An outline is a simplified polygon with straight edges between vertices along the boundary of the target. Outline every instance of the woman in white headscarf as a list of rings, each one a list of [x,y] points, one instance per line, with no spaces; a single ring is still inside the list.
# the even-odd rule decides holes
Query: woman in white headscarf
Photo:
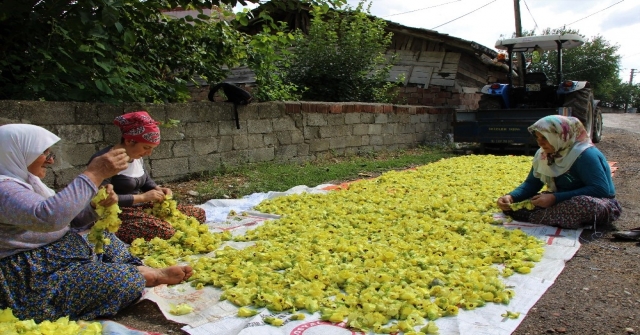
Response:
[[[539,120],[527,129],[535,136],[540,148],[534,156],[532,167],[526,180],[517,188],[497,200],[498,207],[515,220],[567,228],[577,228],[590,224],[594,226],[598,224],[609,223],[617,219],[621,213],[621,207],[615,198],[615,190],[609,165],[605,157],[591,142],[582,123],[577,118],[557,115],[550,115]],[[534,209],[525,208],[514,210],[512,204],[530,199]]]
[[[46,174],[46,169],[55,159],[50,147],[60,140],[56,135],[38,126],[22,124],[8,124],[0,127],[0,309],[11,308],[15,316],[21,319],[33,319],[37,322],[68,316],[74,320],[88,320],[103,316],[111,316],[140,297],[145,286],[154,286],[160,284],[175,284],[187,279],[193,273],[189,266],[175,266],[164,269],[154,269],[143,266],[141,262],[127,251],[126,246],[111,233],[106,233],[112,243],[105,247],[101,258],[94,257],[93,249],[78,232],[90,228],[97,217],[90,204],[103,180],[125,169],[129,159],[124,150],[114,150],[93,160],[84,172],[57,194],[40,181]],[[110,197],[101,204],[106,205],[115,203],[117,198],[110,185],[106,187]]]

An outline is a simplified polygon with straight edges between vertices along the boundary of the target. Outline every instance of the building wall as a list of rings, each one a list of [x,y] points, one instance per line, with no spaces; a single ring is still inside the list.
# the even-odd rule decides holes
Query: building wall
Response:
[[[240,129],[236,127],[232,103],[204,102],[157,105],[128,104],[118,105],[60,102],[16,101],[0,100],[0,123],[28,123],[43,126],[63,139],[54,146],[56,160],[45,180],[48,185],[58,188],[65,185],[83,171],[90,157],[100,149],[120,141],[120,131],[112,122],[115,117],[127,112],[145,109],[157,121],[180,120],[177,127],[161,128],[162,142],[145,162],[153,178],[161,182],[181,179],[197,173],[215,170],[223,166],[235,166],[247,163],[277,161],[312,161],[324,155],[348,155],[415,147],[422,144],[442,141],[450,131],[454,108],[446,107],[411,106],[384,104],[284,102],[256,103],[238,107]]]

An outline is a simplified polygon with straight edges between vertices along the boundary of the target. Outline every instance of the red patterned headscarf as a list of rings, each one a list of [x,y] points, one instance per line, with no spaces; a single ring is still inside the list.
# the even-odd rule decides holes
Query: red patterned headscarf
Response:
[[[116,117],[113,122],[117,126],[121,129],[122,135],[123,138],[151,144],[160,144],[160,131],[158,125],[160,123],[152,119],[146,111],[138,111],[129,113]]]

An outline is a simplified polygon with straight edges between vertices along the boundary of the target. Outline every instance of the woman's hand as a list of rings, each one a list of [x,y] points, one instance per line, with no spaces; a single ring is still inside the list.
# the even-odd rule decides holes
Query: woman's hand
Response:
[[[154,189],[161,191],[167,197],[172,197],[172,191],[168,188],[167,188],[156,186],[156,188]]]
[[[513,202],[513,197],[510,195],[505,195],[497,199],[497,205],[500,209],[504,211],[508,211],[511,210],[510,204],[514,203]]]
[[[156,188],[148,191],[142,194],[143,200],[143,202],[162,202],[165,198],[165,193],[164,193]]]
[[[110,206],[118,203],[118,195],[114,192],[112,184],[108,184],[105,186],[107,194],[107,198],[106,198],[99,202],[100,205],[105,207],[109,207]]]
[[[533,196],[531,199],[531,203],[536,206],[538,207],[547,208],[554,205],[556,202],[556,198],[554,194],[550,193],[543,193]]]
[[[126,153],[125,149],[114,149],[91,160],[87,168],[83,173],[93,181],[97,187],[100,185],[104,179],[111,177],[128,167],[129,156]]]

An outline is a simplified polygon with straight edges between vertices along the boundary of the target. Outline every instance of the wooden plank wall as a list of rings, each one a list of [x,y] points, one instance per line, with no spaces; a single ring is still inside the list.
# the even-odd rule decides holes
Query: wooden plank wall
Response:
[[[393,37],[390,49],[387,53],[387,57],[391,57],[392,53],[397,53],[396,63],[392,68],[389,76],[389,80],[394,81],[403,73],[405,77],[405,85],[419,85],[425,87],[430,85],[447,86],[454,86],[456,81],[456,76],[461,54],[456,52],[449,52],[445,51],[445,44],[442,42],[429,40],[409,35],[396,33]]]

